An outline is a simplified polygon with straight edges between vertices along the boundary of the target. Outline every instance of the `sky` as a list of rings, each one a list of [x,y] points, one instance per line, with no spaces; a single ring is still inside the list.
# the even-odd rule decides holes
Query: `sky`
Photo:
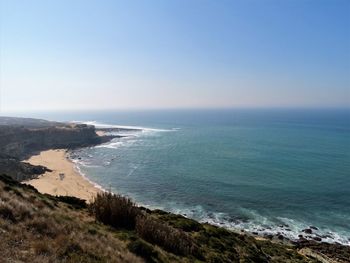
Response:
[[[125,109],[275,107],[350,107],[350,1],[346,0],[191,0],[100,0],[62,0],[58,1],[36,0],[0,0],[0,111]]]

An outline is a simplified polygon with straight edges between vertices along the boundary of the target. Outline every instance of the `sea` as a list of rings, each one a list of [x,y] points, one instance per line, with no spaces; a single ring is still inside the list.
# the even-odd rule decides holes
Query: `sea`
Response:
[[[71,155],[77,169],[91,181],[103,189],[130,197],[140,205],[153,209],[161,209],[234,230],[245,231],[261,235],[282,235],[295,241],[302,235],[310,240],[317,237],[326,242],[350,245],[350,109],[228,109],[202,110],[153,110],[62,112],[30,113],[31,117],[39,117],[52,120],[81,122],[102,127],[116,127],[127,128],[112,134],[124,136],[101,145],[76,150]],[[312,227],[312,234],[306,234],[302,230]]]

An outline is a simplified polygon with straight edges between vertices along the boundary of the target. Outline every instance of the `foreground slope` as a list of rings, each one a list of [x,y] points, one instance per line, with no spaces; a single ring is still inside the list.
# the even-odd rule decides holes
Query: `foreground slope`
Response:
[[[143,214],[141,223],[135,229],[128,221],[118,227],[109,226],[97,221],[92,208],[86,206],[84,201],[71,197],[55,197],[38,193],[34,188],[21,184],[6,176],[2,175],[0,179],[0,248],[1,262],[321,262],[314,258],[319,255],[311,252],[320,251],[316,244],[304,253],[313,256],[308,257],[298,253],[298,247],[294,246],[273,243],[269,241],[258,241],[248,235],[235,233],[213,226],[161,211],[151,211],[141,208],[136,208]],[[341,246],[337,252],[332,246],[330,251],[322,251],[327,254],[322,259],[334,256],[330,253],[339,253],[338,260],[329,262],[346,262],[346,257],[350,255],[349,250]],[[102,203],[95,203],[105,215],[109,215]],[[193,249],[187,247],[178,247],[186,241]],[[168,237],[161,237],[162,231],[168,233]],[[115,225],[111,220],[108,225]],[[118,213],[126,213],[120,209]],[[172,240],[175,236],[179,240]],[[126,205],[123,209],[128,209]]]
[[[0,262],[95,262],[143,262],[127,251],[125,242],[121,241],[105,230],[102,233],[94,228],[99,228],[88,215],[85,210],[76,210],[61,202],[56,198],[46,195],[39,194],[34,188],[20,184],[7,177],[2,176],[0,182],[0,253],[1,257]]]

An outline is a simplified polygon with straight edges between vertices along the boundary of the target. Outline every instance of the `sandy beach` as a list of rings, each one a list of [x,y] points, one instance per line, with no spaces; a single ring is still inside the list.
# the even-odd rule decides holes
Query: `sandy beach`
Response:
[[[66,156],[66,150],[61,149],[59,150],[52,150],[44,151],[39,154],[32,157],[25,161],[34,165],[42,165],[53,171],[51,172],[47,172],[37,178],[24,182],[35,187],[39,192],[54,195],[66,195],[73,196],[90,201],[101,190],[97,188],[75,170],[74,165]]]
[[[98,136],[105,136],[106,134],[106,132],[105,131],[97,130],[96,133]]]

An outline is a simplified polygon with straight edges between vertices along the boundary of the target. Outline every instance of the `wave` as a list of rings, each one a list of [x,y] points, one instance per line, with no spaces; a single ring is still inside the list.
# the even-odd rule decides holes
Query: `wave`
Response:
[[[102,166],[99,165],[93,165],[87,162],[83,161],[70,158],[69,158],[71,162],[72,162],[76,165],[80,165],[84,167],[91,168],[97,168]]]
[[[111,128],[129,130],[136,130],[145,132],[149,131],[158,132],[168,132],[180,130],[180,128],[163,129],[153,128],[138,126],[134,126],[118,125],[103,123],[95,121],[71,121],[71,123],[77,123],[82,124],[93,125],[97,128]]]
[[[117,131],[108,131],[107,134],[110,135],[117,135],[123,137],[121,138],[114,139],[106,143],[98,145],[93,148],[100,148],[117,149],[122,146],[131,144],[135,141],[129,139],[138,138],[144,136],[148,136],[153,134],[156,132],[171,132],[180,130],[180,128],[164,129],[152,128],[137,126],[132,126],[118,125],[103,123],[95,121],[73,121],[70,123],[77,123],[82,124],[93,125],[97,128],[108,129],[121,129]]]
[[[250,212],[256,216],[252,219],[247,219],[243,220],[239,219],[232,219],[224,213],[211,213],[204,215],[200,222],[206,222],[233,230],[241,230],[264,237],[281,235],[290,240],[295,241],[300,240],[301,237],[310,240],[320,239],[324,242],[331,243],[340,243],[344,245],[350,246],[350,240],[344,236],[346,235],[323,228],[314,227],[313,225],[306,222],[301,222],[293,219],[280,217],[272,219],[260,215],[254,211]],[[306,234],[303,230],[311,228],[312,226],[312,233]]]
[[[71,158],[69,154],[68,156],[69,160],[74,164],[74,168],[76,172],[77,172],[86,180],[90,183],[96,188],[99,189],[104,192],[107,192],[107,190],[103,187],[95,182],[89,179],[86,175],[81,169],[79,165],[82,165],[83,162],[79,160]],[[92,167],[91,165],[90,167]]]
[[[305,222],[301,222],[293,219],[280,217],[274,219],[270,219],[259,214],[255,211],[251,210],[243,209],[245,213],[250,213],[251,218],[234,217],[222,212],[210,212],[206,210],[200,205],[192,207],[180,207],[178,204],[170,203],[165,206],[157,205],[148,205],[140,203],[139,205],[144,206],[150,209],[161,209],[173,213],[182,215],[188,218],[194,219],[202,223],[207,223],[228,229],[232,231],[238,232],[242,231],[263,237],[279,236],[280,235],[292,241],[298,241],[302,237],[308,240],[313,240],[321,238],[322,242],[331,243],[339,243],[343,245],[350,246],[350,239],[346,237],[347,233],[338,232],[325,228],[319,228]],[[311,226],[312,233],[310,235],[302,231],[305,229],[310,229]]]
[[[123,145],[124,143],[120,141],[114,142],[113,143],[113,139],[112,141],[107,143],[95,146],[93,147],[96,148],[103,148],[116,149]]]
[[[242,216],[233,216],[227,213],[208,210],[201,205],[191,206],[181,204],[177,202],[156,203],[152,202],[151,204],[147,202],[138,202],[138,205],[146,207],[150,209],[159,209],[194,219],[202,223],[207,223],[229,229],[236,232],[243,231],[259,236],[264,237],[277,236],[281,235],[286,238],[293,241],[300,240],[300,236],[309,240],[313,240],[321,238],[322,242],[333,243],[339,243],[345,245],[350,246],[349,232],[337,231],[326,228],[322,228],[309,222],[302,222],[294,219],[283,217],[272,218],[264,216],[254,210],[243,208],[237,208],[237,214]],[[104,187],[90,180],[81,169],[81,167],[96,167],[84,159],[70,158],[75,165],[76,170],[91,183],[101,190],[106,191]],[[108,145],[102,146],[107,148],[120,147],[122,144]],[[111,161],[104,160],[98,167],[109,165]],[[310,229],[311,226],[315,226],[309,235],[302,231],[305,229]],[[131,193],[127,195],[137,201],[141,200]],[[139,167],[135,166],[128,175],[129,177]],[[114,192],[119,192],[116,188]]]
[[[235,231],[245,231],[252,234],[264,237],[275,236],[281,235],[290,240],[300,240],[300,234],[304,238],[311,240],[321,238],[322,242],[333,243],[339,243],[345,245],[350,246],[349,231],[339,230],[338,228],[334,229],[330,229],[326,227],[320,227],[312,223],[284,217],[268,217],[261,214],[254,210],[239,208],[236,214],[242,216],[233,216],[230,214],[218,211],[210,211],[210,208],[207,209],[200,205],[193,206],[189,206],[173,202],[164,204],[161,203],[147,204],[140,203],[138,204],[152,209],[160,209],[194,219],[200,222],[205,223],[205,222]],[[133,143],[143,141],[139,137],[151,135],[155,132],[167,132],[180,130],[177,128],[167,130],[161,129],[156,129],[138,126],[130,126],[112,125],[104,123],[100,123],[95,121],[83,122],[76,121],[75,123],[83,123],[96,126],[98,128],[116,128],[134,130],[129,132],[121,131],[118,135],[124,134],[126,137],[115,139],[107,143],[94,147],[99,148],[117,149]],[[79,166],[91,167],[89,163],[82,160],[75,160],[78,172],[87,178],[81,170]],[[302,231],[311,227],[309,226],[316,226],[309,235]],[[100,167],[110,164],[111,159],[104,163],[99,160]],[[134,171],[138,169],[136,165],[126,176],[131,176]],[[103,187],[87,179],[92,183],[105,191]],[[134,197],[131,192],[129,196],[138,201],[141,199]],[[103,160],[105,151],[98,151],[103,153]],[[92,155],[88,158],[94,158]],[[107,154],[111,154],[108,150]]]

